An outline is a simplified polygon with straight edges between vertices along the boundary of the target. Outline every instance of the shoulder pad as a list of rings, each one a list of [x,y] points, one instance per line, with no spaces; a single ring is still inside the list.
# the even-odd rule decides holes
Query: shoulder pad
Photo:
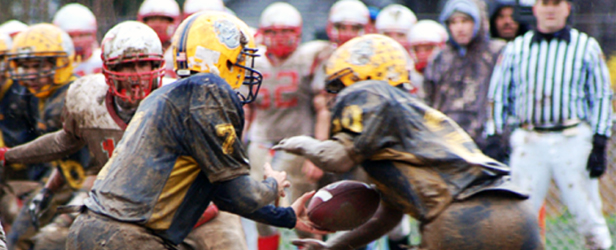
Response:
[[[118,127],[110,116],[104,101],[108,90],[108,87],[102,74],[92,74],[80,78],[71,84],[65,100],[65,106],[66,110],[75,120],[79,126],[88,127],[105,128],[116,129]]]

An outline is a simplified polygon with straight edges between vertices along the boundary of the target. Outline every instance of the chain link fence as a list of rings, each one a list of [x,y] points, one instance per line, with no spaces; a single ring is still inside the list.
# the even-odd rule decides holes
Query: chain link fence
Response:
[[[552,182],[546,201],[546,250],[572,250],[585,249],[584,242],[584,238],[576,231],[577,225],[572,216],[567,210],[566,206],[564,206],[560,198],[560,192]],[[603,212],[607,221],[612,237],[613,242],[616,242],[616,188],[616,158],[616,136],[612,136],[608,148],[608,156],[609,162],[607,172],[600,178],[600,188],[603,205]],[[616,129],[614,127],[612,133],[616,133]]]

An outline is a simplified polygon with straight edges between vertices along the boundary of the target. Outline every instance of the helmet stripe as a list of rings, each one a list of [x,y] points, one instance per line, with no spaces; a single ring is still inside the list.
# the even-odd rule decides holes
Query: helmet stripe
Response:
[[[186,54],[186,51],[188,34],[193,22],[201,15],[192,15],[187,22],[182,32],[177,53],[176,58],[183,53],[184,55],[184,59],[183,61],[179,61],[177,62],[178,68],[177,70],[184,69],[188,69]]]

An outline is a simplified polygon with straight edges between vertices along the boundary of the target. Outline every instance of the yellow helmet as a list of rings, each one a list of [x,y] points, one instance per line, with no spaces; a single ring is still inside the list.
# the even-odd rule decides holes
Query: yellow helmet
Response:
[[[404,83],[410,82],[409,73],[409,67],[406,55],[406,50],[397,42],[391,38],[378,34],[367,34],[350,40],[335,50],[331,57],[328,60],[325,68],[327,77],[326,82],[326,90],[331,93],[337,93],[343,88],[351,85],[358,81],[369,80],[380,80],[387,81],[390,85],[395,86]]]
[[[185,19],[176,31],[172,41],[174,64],[174,69],[179,77],[186,77],[196,73],[215,73],[225,80],[233,89],[237,89],[243,84],[248,86],[250,91],[247,96],[241,95],[244,104],[254,101],[262,80],[262,75],[254,68],[254,60],[257,51],[254,40],[247,25],[236,17],[219,11],[202,11],[194,14]]]
[[[12,41],[9,35],[4,33],[0,32],[0,76],[4,77],[7,69],[6,56],[12,45]],[[2,84],[1,81],[0,84]]]
[[[8,55],[9,67],[9,75],[12,80],[19,82],[25,80],[39,79],[45,77],[53,76],[53,83],[43,87],[39,90],[28,89],[37,97],[42,98],[49,96],[55,89],[70,82],[74,78],[72,73],[73,69],[74,49],[72,41],[69,35],[58,27],[51,24],[41,23],[30,27],[14,37],[13,45]],[[19,61],[26,59],[40,59],[38,60],[51,59],[55,66],[48,70],[40,70],[35,73],[24,72],[23,68],[20,66]]]

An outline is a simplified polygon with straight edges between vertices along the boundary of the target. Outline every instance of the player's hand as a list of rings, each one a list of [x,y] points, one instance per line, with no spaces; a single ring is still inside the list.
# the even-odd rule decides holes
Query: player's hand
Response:
[[[322,235],[332,233],[332,232],[325,231],[316,229],[315,225],[309,220],[307,212],[307,208],[305,206],[308,202],[314,195],[317,192],[312,191],[304,194],[294,202],[291,206],[294,211],[296,215],[296,222],[295,229],[297,229],[309,233]]]
[[[320,240],[307,238],[305,239],[297,239],[292,241],[292,244],[296,246],[300,247],[300,249],[321,250],[326,250],[331,248],[328,248],[326,243]]]
[[[588,159],[587,165],[587,169],[589,173],[590,178],[597,178],[604,174],[606,170],[607,164],[607,154],[606,149],[607,141],[607,137],[600,135],[594,135],[593,140],[593,147]]]
[[[299,155],[304,155],[305,151],[306,145],[312,144],[318,142],[318,140],[308,136],[295,136],[288,138],[284,139],[272,148],[274,150],[283,150],[289,153],[291,153]]]
[[[266,179],[270,177],[274,178],[278,184],[278,191],[279,197],[285,197],[285,194],[284,189],[290,187],[291,183],[287,180],[287,173],[284,171],[274,171],[269,163],[265,163],[264,168],[264,179]]]
[[[10,149],[7,147],[0,147],[0,167],[4,167],[5,165],[5,153]]]
[[[47,188],[43,188],[33,199],[30,203],[28,207],[28,211],[31,217],[32,223],[37,230],[39,227],[39,219],[43,212],[47,210],[50,204],[53,197],[53,192]]]
[[[324,174],[323,170],[322,170],[316,166],[310,161],[306,159],[302,167],[302,172],[311,183],[315,183],[319,181],[323,176]]]

